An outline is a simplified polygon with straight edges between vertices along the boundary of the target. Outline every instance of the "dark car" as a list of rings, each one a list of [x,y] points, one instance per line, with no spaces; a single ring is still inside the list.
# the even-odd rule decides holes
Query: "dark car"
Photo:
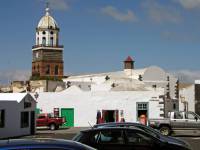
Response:
[[[73,138],[74,141],[77,141],[88,145],[98,149],[99,150],[162,150],[190,150],[190,148],[185,146],[185,145],[174,143],[169,143],[151,135],[138,128],[134,127],[129,128],[125,127],[106,127],[102,128],[94,128],[83,131],[82,131]]]
[[[4,140],[0,140],[0,150],[95,150],[95,149],[81,143],[73,141],[68,140],[56,139],[47,139],[44,138],[40,139],[18,139]]]
[[[169,136],[165,136],[160,133],[160,132],[155,129],[152,128],[152,127],[144,125],[140,123],[128,122],[120,123],[122,122],[116,123],[117,122],[113,122],[111,123],[107,123],[97,124],[93,126],[93,128],[97,128],[110,127],[136,127],[148,133],[149,134],[150,134],[156,138],[157,138],[164,142],[167,141],[165,142],[171,143],[180,144],[190,148],[191,146],[186,142],[180,139],[173,137]]]

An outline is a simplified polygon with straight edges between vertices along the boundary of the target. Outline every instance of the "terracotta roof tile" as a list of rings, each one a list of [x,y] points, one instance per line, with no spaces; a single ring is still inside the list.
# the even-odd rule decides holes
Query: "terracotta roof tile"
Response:
[[[132,62],[134,60],[130,57],[132,56],[128,56],[125,61],[126,62]]]

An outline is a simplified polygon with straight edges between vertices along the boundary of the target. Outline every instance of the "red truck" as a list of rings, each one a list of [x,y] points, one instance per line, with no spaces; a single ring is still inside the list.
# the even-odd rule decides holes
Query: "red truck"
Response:
[[[59,128],[59,126],[63,124],[64,122],[65,124],[65,119],[61,117],[55,117],[52,115],[48,113],[44,113],[42,114],[38,114],[36,121],[37,127],[45,127],[45,126],[49,127],[50,130],[55,130]]]

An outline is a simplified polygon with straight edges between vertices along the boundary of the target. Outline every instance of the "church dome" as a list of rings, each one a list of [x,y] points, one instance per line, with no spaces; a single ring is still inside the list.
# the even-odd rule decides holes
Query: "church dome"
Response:
[[[49,12],[49,8],[46,8],[46,12],[45,16],[42,17],[39,22],[37,28],[39,28],[46,29],[44,28],[49,29],[58,29],[59,28],[57,23],[52,16],[50,16]]]

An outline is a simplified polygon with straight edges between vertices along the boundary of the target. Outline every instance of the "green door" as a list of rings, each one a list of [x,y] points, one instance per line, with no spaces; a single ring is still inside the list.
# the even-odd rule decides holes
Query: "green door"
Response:
[[[40,110],[41,112],[40,108],[36,108],[35,112],[37,113],[35,114],[40,114]]]
[[[65,118],[66,122],[64,125],[64,127],[73,127],[74,125],[74,108],[61,108],[61,116]]]

